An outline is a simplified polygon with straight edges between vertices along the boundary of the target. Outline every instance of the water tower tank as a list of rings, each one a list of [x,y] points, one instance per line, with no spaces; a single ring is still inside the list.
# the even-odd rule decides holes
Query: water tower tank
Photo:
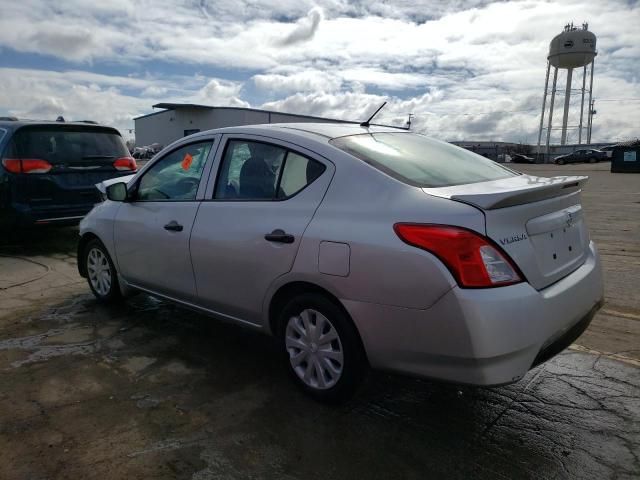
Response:
[[[544,123],[547,96],[550,92],[550,102],[546,132],[547,157],[550,157],[550,146],[555,99],[558,91],[557,84],[558,70],[566,70],[566,77],[564,96],[564,106],[560,144],[565,145],[567,141],[567,134],[569,129],[577,129],[578,137],[578,144],[582,144],[583,121],[585,109],[585,96],[588,92],[587,115],[587,144],[591,141],[593,115],[595,111],[592,98],[595,55],[597,55],[595,34],[589,31],[587,23],[583,23],[581,28],[575,27],[573,23],[569,23],[564,26],[563,31],[552,39],[549,49],[547,68],[538,139],[538,153],[540,153],[540,147]],[[581,70],[582,87],[580,90],[580,113],[578,125],[568,125],[572,90],[573,72],[575,68]],[[550,74],[553,70],[551,90],[549,90]],[[588,76],[590,78],[588,88],[586,81]],[[586,73],[590,65],[590,74]]]
[[[596,36],[585,28],[581,29],[567,29],[552,39],[550,45],[548,59],[551,65],[558,68],[565,69],[581,67],[589,64],[597,54],[596,49]]]

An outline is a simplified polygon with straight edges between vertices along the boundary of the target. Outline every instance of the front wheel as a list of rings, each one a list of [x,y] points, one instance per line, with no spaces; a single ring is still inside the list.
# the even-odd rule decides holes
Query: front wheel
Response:
[[[556,164],[560,165],[564,165],[565,161],[564,163],[564,160],[560,160],[556,161]]]
[[[86,246],[84,250],[84,259],[86,267],[88,285],[97,299],[103,302],[111,302],[120,300],[121,294],[118,282],[116,269],[104,245],[98,239],[92,239]]]
[[[281,338],[287,368],[297,385],[308,394],[317,400],[328,403],[339,403],[350,398],[364,377],[367,367],[366,357],[357,330],[345,312],[337,305],[325,296],[313,293],[299,295],[289,301],[281,312],[279,320]]]

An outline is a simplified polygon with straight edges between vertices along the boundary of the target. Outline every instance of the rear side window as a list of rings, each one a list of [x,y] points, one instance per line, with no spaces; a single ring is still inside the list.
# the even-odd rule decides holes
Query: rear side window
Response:
[[[318,162],[279,146],[260,142],[240,140],[230,140],[227,145],[217,180],[215,194],[215,199],[238,200],[282,200],[293,196],[315,180],[324,172],[325,166]]]
[[[383,133],[360,134],[336,138],[329,141],[332,145],[360,159],[391,176],[410,185],[426,188],[441,187],[481,182],[516,176],[519,174],[490,160],[462,148],[413,133],[387,132]]]
[[[86,164],[93,163],[97,160],[106,160],[129,156],[129,153],[120,135],[108,129],[94,129],[69,127],[61,128],[42,127],[34,128],[30,127],[20,129],[14,134],[10,148],[12,156],[19,158],[43,159],[51,163]]]
[[[289,152],[286,159],[278,192],[278,198],[287,198],[294,195],[316,179],[322,174],[325,168],[324,165],[293,152]]]

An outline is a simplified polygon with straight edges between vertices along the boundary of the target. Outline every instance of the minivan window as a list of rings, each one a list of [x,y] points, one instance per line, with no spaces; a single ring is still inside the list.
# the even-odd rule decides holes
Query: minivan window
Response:
[[[385,132],[381,133],[360,134],[334,138],[329,142],[334,146],[360,159],[391,176],[410,185],[426,188],[451,186],[500,179],[519,175],[520,174],[488,159],[464,149],[445,142],[434,140],[422,135],[406,132]]]
[[[78,127],[47,127],[32,127],[19,129],[13,136],[11,146],[12,154],[19,158],[33,158],[45,160],[52,164],[61,163],[73,165],[99,164],[108,161],[110,165],[114,159],[130,155],[120,135],[109,129]]]

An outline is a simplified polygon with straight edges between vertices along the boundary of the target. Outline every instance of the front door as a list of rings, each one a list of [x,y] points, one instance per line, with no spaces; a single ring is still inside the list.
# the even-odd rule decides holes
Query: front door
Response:
[[[334,168],[331,163],[299,148],[291,149],[284,143],[259,141],[254,137],[246,136],[241,138],[228,138],[224,151],[219,151],[218,176],[210,186],[198,212],[191,238],[191,250],[200,304],[215,311],[256,324],[260,322],[263,298],[273,280],[291,270],[303,234],[329,185]]]
[[[131,200],[122,204],[117,212],[114,230],[115,249],[120,273],[126,280],[134,285],[186,301],[194,301],[197,295],[189,249],[189,237],[200,202],[198,194],[206,163],[213,146],[213,140],[205,140],[180,146],[155,161],[137,180],[131,190]]]

